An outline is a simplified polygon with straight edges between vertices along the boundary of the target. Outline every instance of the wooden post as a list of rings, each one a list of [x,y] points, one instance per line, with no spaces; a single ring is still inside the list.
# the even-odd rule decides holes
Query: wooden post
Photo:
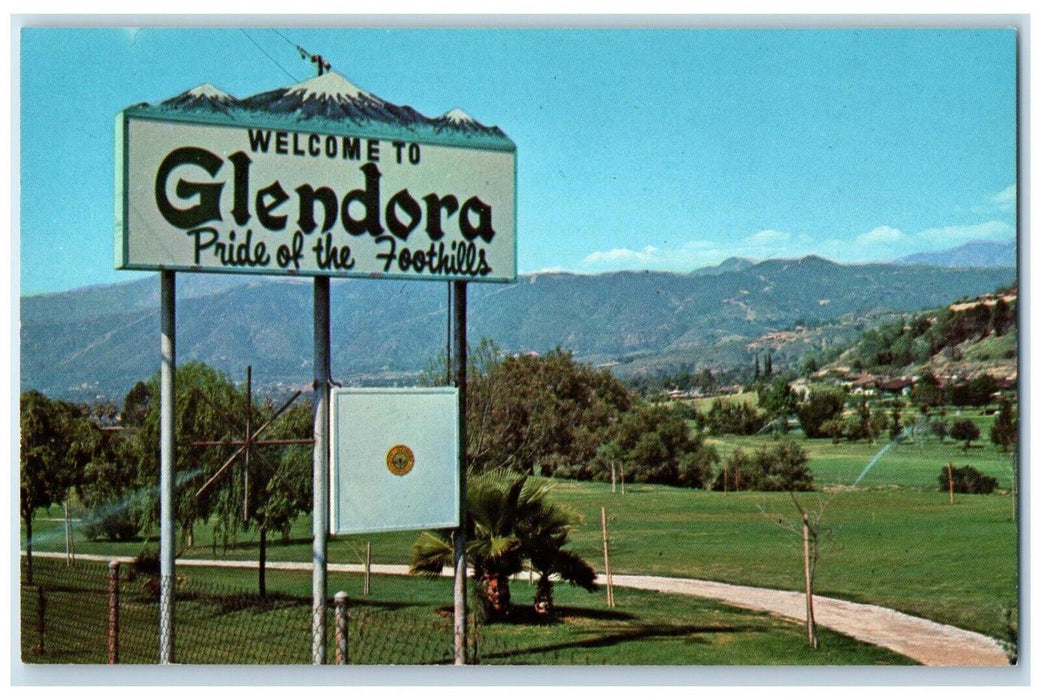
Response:
[[[114,665],[119,663],[119,569],[120,565],[118,561],[111,561],[108,568],[109,608],[108,647],[108,664]]]
[[[948,462],[946,465],[948,476],[949,497],[950,501],[950,505],[954,505],[954,498],[953,477],[952,470],[953,466],[951,462]]]
[[[66,561],[68,567],[74,563],[75,557],[73,538],[73,532],[68,501],[64,501],[64,518],[66,545]]]
[[[611,475],[612,493],[616,493],[616,464],[613,459],[611,462]]]
[[[37,655],[41,656],[45,654],[45,612],[46,602],[43,585],[36,585],[37,599],[37,629],[38,641],[34,651]]]
[[[365,562],[363,588],[363,595],[369,595],[370,593],[371,557],[371,541],[367,541],[366,545]]]
[[[250,515],[250,465],[252,426],[252,366],[248,364],[246,369],[247,399],[245,425],[245,434],[244,438],[245,448],[243,459],[243,504],[242,519],[243,527],[248,527]],[[261,553],[260,562],[260,569],[264,569],[264,557]]]
[[[259,557],[258,578],[258,590],[260,598],[266,598],[266,550],[267,532],[265,527],[261,526],[259,533]]]
[[[615,607],[613,592],[613,585],[609,560],[609,548],[606,519],[606,512],[604,506],[601,506],[601,511],[602,533],[604,562],[607,585],[607,602],[610,609]]]
[[[728,468],[724,463],[723,470],[723,477],[724,495],[727,495],[728,491]]]
[[[815,627],[812,596],[812,581],[810,561],[809,542],[809,525],[807,513],[802,513],[803,523],[804,566],[806,595],[806,612],[808,643],[813,648],[817,648],[817,640],[815,632]]]

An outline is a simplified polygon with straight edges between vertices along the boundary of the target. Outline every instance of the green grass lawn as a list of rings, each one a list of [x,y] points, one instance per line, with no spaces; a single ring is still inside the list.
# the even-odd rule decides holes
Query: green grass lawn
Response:
[[[522,580],[511,585],[515,606],[513,620],[479,625],[477,651],[480,664],[771,665],[906,665],[911,660],[826,630],[820,630],[820,647],[815,651],[807,646],[802,626],[772,616],[736,609],[695,598],[619,589],[616,608],[607,608],[603,595],[563,586],[557,588],[558,622],[548,624],[534,619],[530,612],[535,588]],[[230,569],[183,568],[178,577],[177,662],[195,664],[310,663],[310,610],[311,580],[309,572],[269,572],[269,602],[226,595],[230,591],[248,590],[253,584],[253,572]],[[330,573],[329,593],[342,590],[350,595],[349,655],[353,663],[451,663],[451,581],[374,575],[370,595],[363,595],[361,575]],[[49,585],[45,608],[48,619],[43,655],[35,651],[39,636],[35,625],[23,626],[22,658],[29,663],[104,663],[107,657],[104,567],[94,566],[95,580],[86,582],[92,593],[73,591],[82,581],[53,559],[36,567],[36,582]],[[132,581],[122,588],[120,659],[121,663],[154,663],[157,655],[156,603],[143,599]],[[34,598],[31,591],[23,605],[23,617],[34,620]]]
[[[1017,525],[1012,519],[1010,459],[985,441],[964,452],[959,444],[931,439],[886,447],[884,443],[838,443],[799,439],[809,453],[819,491],[799,497],[812,509],[826,503],[824,522],[830,535],[817,572],[816,593],[886,606],[1003,639],[1006,611],[1017,604]],[[557,480],[554,496],[577,509],[586,520],[573,534],[573,548],[601,570],[600,506],[607,510],[614,572],[702,578],[741,584],[797,590],[802,588],[801,540],[776,523],[779,517],[793,522],[796,512],[787,494],[709,492],[656,486],[626,484],[626,494],[612,493],[609,484]],[[362,564],[366,540],[372,542],[374,563],[407,563],[414,532],[330,538],[329,561]],[[1002,493],[986,496],[957,495],[953,507],[938,486],[938,475],[948,460],[956,465],[970,464],[998,479]],[[196,547],[185,549],[182,556],[256,559],[255,532],[240,534],[237,545],[214,551],[212,530],[202,524],[196,528]],[[287,541],[269,537],[270,561],[310,561],[311,518],[297,520]],[[36,520],[37,549],[64,550],[64,534],[59,521]],[[138,543],[77,542],[77,552],[137,555],[143,544]],[[728,437],[711,441],[724,457],[738,447],[749,450],[768,444],[773,437]],[[987,433],[989,424],[976,412],[970,415]],[[877,462],[864,474],[865,467],[877,456]],[[848,489],[861,476],[857,489]]]

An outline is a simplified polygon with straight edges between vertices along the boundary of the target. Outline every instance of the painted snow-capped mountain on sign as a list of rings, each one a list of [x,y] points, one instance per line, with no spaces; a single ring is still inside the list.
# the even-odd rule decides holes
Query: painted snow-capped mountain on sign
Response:
[[[127,109],[127,114],[190,120],[194,117],[230,124],[245,122],[264,123],[273,127],[318,130],[325,128],[343,129],[344,123],[357,125],[387,138],[405,138],[452,145],[470,144],[476,147],[512,150],[515,145],[498,126],[485,125],[459,108],[454,108],[437,117],[428,117],[408,105],[397,105],[359,87],[337,72],[330,71],[296,84],[263,92],[240,99],[208,83],[204,84],[155,104],[141,103]]]

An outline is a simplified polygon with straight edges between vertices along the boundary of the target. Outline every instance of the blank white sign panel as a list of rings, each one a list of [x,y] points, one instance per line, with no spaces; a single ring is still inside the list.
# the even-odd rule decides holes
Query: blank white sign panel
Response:
[[[330,449],[331,469],[330,531],[334,534],[348,534],[457,527],[459,523],[459,470],[458,391],[454,388],[424,388],[420,389],[334,389],[331,393],[332,424]]]

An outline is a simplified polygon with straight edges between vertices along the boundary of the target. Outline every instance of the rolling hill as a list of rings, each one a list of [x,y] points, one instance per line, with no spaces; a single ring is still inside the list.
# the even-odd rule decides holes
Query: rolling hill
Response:
[[[731,262],[705,273],[619,272],[592,276],[563,273],[525,275],[509,285],[469,285],[469,339],[490,337],[507,352],[546,351],[559,346],[571,350],[579,360],[609,367],[622,376],[681,364],[720,368],[750,361],[755,344],[771,333],[800,326],[861,325],[882,314],[931,308],[996,289],[1016,280],[1016,268],[955,268],[919,265],[842,265],[814,256],[799,259]],[[159,336],[157,277],[21,299],[21,388],[87,402],[102,398],[119,403],[132,384],[157,372]],[[178,275],[178,363],[200,359],[240,379],[247,364],[253,365],[255,383],[269,390],[309,386],[312,374],[312,286],[309,280],[184,274]],[[447,291],[445,283],[352,279],[332,282],[332,366],[334,379],[345,384],[410,384],[446,345]]]

